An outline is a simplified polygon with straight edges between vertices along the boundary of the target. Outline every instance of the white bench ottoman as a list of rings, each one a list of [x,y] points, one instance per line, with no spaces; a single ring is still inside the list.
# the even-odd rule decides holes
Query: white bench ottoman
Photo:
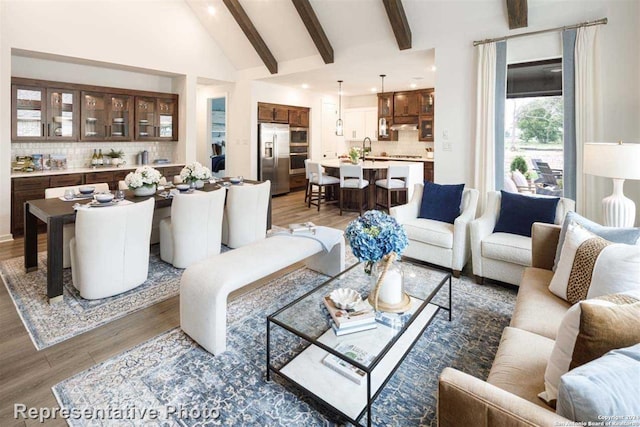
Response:
[[[311,238],[279,235],[270,237],[234,250],[210,257],[188,267],[183,274],[180,285],[180,322],[182,330],[210,353],[219,354],[226,350],[227,297],[230,293],[260,279],[303,260],[308,268],[333,277],[344,270],[345,256],[345,243],[343,238],[328,252],[324,251],[321,243]]]

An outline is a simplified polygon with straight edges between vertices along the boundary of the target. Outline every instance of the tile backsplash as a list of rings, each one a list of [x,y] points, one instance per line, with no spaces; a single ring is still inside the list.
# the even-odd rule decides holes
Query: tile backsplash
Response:
[[[374,141],[372,144],[372,149],[373,155],[379,155],[384,152],[390,155],[408,155],[426,157],[426,147],[434,148],[434,142],[423,142],[418,140],[418,130],[400,130],[398,133],[398,141]],[[348,143],[350,147],[362,147],[362,142],[352,141]]]
[[[149,152],[149,162],[152,163],[155,159],[164,158],[172,162],[174,158],[175,142],[116,142],[111,141],[107,142],[20,142],[12,143],[11,151],[13,160],[18,156],[30,156],[34,154],[49,154],[66,155],[68,169],[87,167],[89,166],[94,149],[101,149],[104,156],[112,149],[116,151],[122,150],[124,153],[124,159],[127,165],[137,165],[137,153],[146,150]]]

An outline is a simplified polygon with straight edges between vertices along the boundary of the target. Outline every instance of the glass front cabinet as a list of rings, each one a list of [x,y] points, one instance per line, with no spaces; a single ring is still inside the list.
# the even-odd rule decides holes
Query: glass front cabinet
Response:
[[[135,140],[177,140],[177,108],[175,100],[158,98],[136,97],[135,102]]]
[[[12,100],[13,104],[12,113],[12,141],[36,141],[40,140],[57,141],[75,141],[79,138],[77,133],[78,107],[78,91],[32,86],[12,85]]]
[[[92,141],[118,140],[129,141],[132,139],[131,132],[133,117],[131,107],[133,104],[131,96],[123,95],[114,95],[95,92],[89,92],[83,91],[81,94],[82,103],[81,116],[81,140]]]

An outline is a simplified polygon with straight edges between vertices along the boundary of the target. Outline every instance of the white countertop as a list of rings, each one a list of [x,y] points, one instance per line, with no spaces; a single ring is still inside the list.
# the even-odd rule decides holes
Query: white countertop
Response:
[[[417,158],[413,157],[400,157],[378,156],[367,156],[364,158],[369,159],[381,160],[396,161],[405,161],[428,162],[434,162],[433,158],[429,159],[425,157],[421,157]]]
[[[30,177],[45,176],[69,174],[84,173],[103,172],[125,170],[134,170],[143,165],[124,165],[120,167],[112,166],[92,167],[74,168],[59,170],[36,171],[32,172],[12,172],[11,178],[17,178]],[[168,163],[166,164],[149,164],[149,166],[156,168],[165,167],[184,166],[184,163]]]
[[[396,159],[380,158],[385,160],[383,161],[369,160],[362,161],[359,163],[363,165],[363,169],[375,169],[379,170],[388,169],[389,166],[394,164],[401,165],[406,165],[411,162],[406,161],[415,159],[400,160]],[[341,164],[351,164],[348,160],[343,161],[340,159],[330,159],[328,160],[324,160],[319,163],[324,167],[335,168],[339,168]],[[425,160],[416,159],[414,163],[422,168],[422,164]]]

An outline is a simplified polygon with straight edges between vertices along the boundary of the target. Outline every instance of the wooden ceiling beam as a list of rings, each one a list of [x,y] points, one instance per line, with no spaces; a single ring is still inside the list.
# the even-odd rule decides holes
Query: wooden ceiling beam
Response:
[[[319,52],[323,59],[325,64],[329,64],[334,62],[334,54],[333,49],[315,13],[311,5],[309,0],[292,0],[293,3],[299,15],[302,20]]]
[[[528,26],[528,9],[527,0],[506,0],[508,16],[509,29],[514,29],[526,27]]]
[[[223,0],[225,5],[240,27],[260,57],[271,74],[277,74],[278,70],[278,66],[277,61],[260,35],[238,0]]]
[[[382,0],[383,3],[398,44],[400,50],[410,49],[412,45],[412,35],[401,0]]]

